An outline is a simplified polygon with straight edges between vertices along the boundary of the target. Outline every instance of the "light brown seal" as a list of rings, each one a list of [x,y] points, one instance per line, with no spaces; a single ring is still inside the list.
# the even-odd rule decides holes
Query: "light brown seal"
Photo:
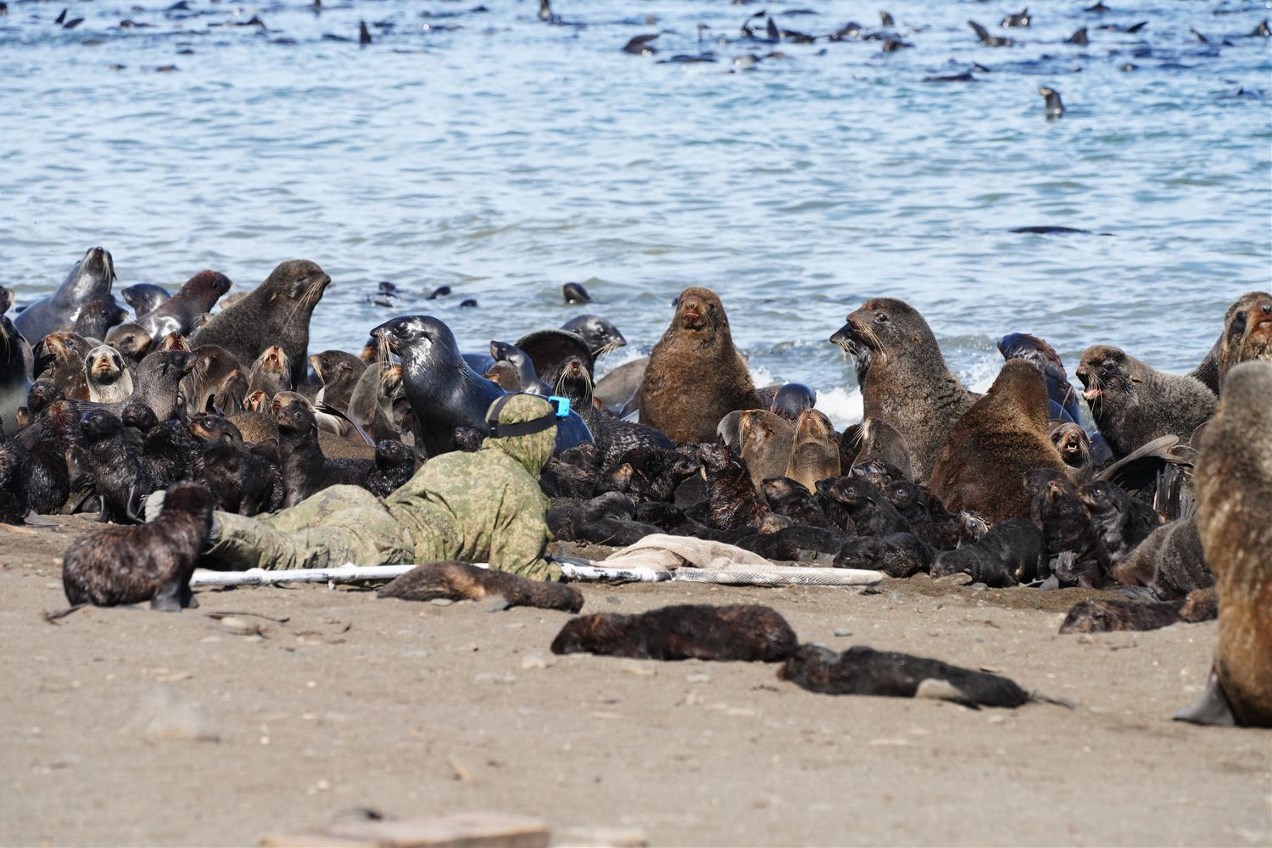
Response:
[[[828,417],[818,410],[809,409],[800,413],[796,422],[793,442],[784,476],[799,482],[811,491],[815,490],[817,481],[839,476],[841,471],[839,448],[839,437]]]

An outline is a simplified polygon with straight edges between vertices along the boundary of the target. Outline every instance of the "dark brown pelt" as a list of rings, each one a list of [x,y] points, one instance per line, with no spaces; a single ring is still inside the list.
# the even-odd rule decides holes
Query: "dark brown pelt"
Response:
[[[674,660],[695,659],[721,661],[780,661],[791,655],[797,645],[795,633],[781,615],[769,607],[758,605],[673,605],[634,615],[604,613],[576,618],[567,623],[552,642],[551,649],[555,654],[585,653],[646,659]]]

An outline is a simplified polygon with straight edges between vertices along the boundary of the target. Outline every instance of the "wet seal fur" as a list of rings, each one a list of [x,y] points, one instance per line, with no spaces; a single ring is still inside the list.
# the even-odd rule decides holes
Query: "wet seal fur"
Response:
[[[33,346],[50,333],[72,327],[83,305],[94,300],[104,299],[109,295],[115,276],[113,261],[110,253],[101,247],[95,247],[88,250],[85,255],[72,269],[61,285],[51,294],[32,303],[14,318],[14,326]]]
[[[770,607],[758,605],[671,605],[635,615],[604,613],[576,618],[566,623],[550,645],[554,654],[585,653],[642,659],[776,662],[790,657],[797,647],[796,635],[784,618]]]
[[[984,706],[1014,708],[1031,701],[1031,695],[1010,679],[991,673],[970,670],[936,660],[898,653],[878,651],[866,646],[854,646],[841,654],[817,645],[804,644],[779,669],[778,676],[813,692],[838,695],[866,695],[890,697],[935,697],[955,701],[971,707]]]
[[[564,584],[532,580],[495,569],[487,569],[457,561],[441,561],[420,564],[381,588],[377,593],[377,597],[416,601],[440,599],[457,600],[478,600],[497,595],[503,600],[498,609],[521,606],[577,613],[585,602],[579,589]]]
[[[73,605],[87,604],[110,606],[150,601],[152,609],[174,611],[193,605],[189,581],[212,527],[214,503],[211,493],[198,483],[182,482],[167,489],[162,512],[153,522],[134,527],[107,527],[84,534],[71,543],[64,556],[63,583],[67,599]]]
[[[1272,363],[1259,361],[1237,364],[1226,374],[1219,410],[1207,428],[1196,472],[1198,492],[1197,525],[1207,560],[1215,575],[1219,606],[1218,644],[1208,687],[1198,704],[1175,717],[1201,723],[1234,723],[1244,726],[1272,727],[1272,585],[1272,400]]]

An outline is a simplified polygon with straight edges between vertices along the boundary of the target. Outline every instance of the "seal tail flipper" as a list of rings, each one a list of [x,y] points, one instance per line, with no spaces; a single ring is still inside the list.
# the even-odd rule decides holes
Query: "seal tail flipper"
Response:
[[[1231,706],[1212,666],[1206,685],[1200,697],[1194,704],[1175,713],[1172,718],[1176,720],[1205,725],[1228,726],[1236,726],[1236,721]]]

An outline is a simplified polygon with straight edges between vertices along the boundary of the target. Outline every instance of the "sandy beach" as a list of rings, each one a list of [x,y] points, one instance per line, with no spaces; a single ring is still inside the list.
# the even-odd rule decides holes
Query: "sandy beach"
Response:
[[[670,603],[765,603],[782,612],[805,642],[906,651],[1007,674],[1026,689],[1074,703],[1074,708],[1034,702],[1016,710],[971,710],[945,701],[819,696],[777,679],[773,665],[699,662],[666,663],[550,653],[547,646],[568,615],[527,609],[490,613],[488,603],[435,604],[380,600],[368,590],[316,586],[199,591],[200,608],[173,615],[132,609],[86,609],[50,625],[41,613],[66,607],[60,580],[60,552],[91,521],[59,516],[56,529],[0,528],[0,585],[7,600],[0,622],[8,670],[2,708],[5,790],[0,798],[0,842],[11,845],[246,845],[273,834],[319,829],[344,811],[365,806],[399,818],[484,810],[530,816],[546,822],[556,846],[645,837],[650,845],[1272,845],[1272,734],[1262,730],[1198,728],[1169,720],[1199,693],[1215,639],[1215,623],[1178,625],[1155,632],[1060,636],[1056,629],[1080,591],[976,590],[930,579],[886,580],[875,592],[805,587],[762,589],[683,585],[582,586],[586,611],[636,612]]]

